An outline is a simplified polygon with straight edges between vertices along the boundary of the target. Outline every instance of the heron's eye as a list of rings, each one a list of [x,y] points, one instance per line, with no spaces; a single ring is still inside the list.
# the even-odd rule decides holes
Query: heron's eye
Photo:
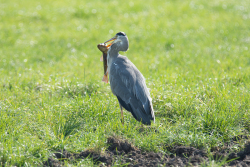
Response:
[[[120,36],[125,36],[127,35],[123,32],[119,32],[115,35]]]

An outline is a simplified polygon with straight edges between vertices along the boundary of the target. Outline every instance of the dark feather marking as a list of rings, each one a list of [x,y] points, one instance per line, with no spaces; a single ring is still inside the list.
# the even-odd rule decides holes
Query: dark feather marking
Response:
[[[133,117],[138,121],[142,121],[143,124],[149,125],[151,124],[150,120],[153,120],[152,116],[150,115],[145,116],[147,115],[144,116],[146,117],[139,118],[135,112],[133,110],[131,105],[126,103],[126,102],[122,100],[119,96],[117,96],[118,102],[119,100],[120,105],[128,111],[132,113]],[[144,109],[141,105],[141,111],[144,110]],[[151,111],[151,108],[150,109]]]
[[[127,35],[123,32],[119,32],[115,35],[125,36]]]
[[[124,102],[118,95],[117,98],[121,106],[123,107],[128,111],[132,113],[133,117],[137,120],[138,120],[137,117],[133,111],[131,105],[130,104],[126,104],[126,102]]]

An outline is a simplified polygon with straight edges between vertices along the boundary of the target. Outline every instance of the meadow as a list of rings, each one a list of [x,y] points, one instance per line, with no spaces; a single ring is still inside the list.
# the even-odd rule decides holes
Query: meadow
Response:
[[[0,0],[0,162],[1,166],[41,166],[55,150],[64,149],[76,153],[87,149],[91,149],[101,152],[107,148],[107,137],[114,136],[125,139],[137,147],[145,151],[169,153],[168,148],[175,145],[184,145],[206,150],[220,149],[235,136],[249,136],[250,124],[250,0],[209,0],[189,0],[185,1],[177,0],[122,1],[114,0],[110,1],[50,0],[37,1],[29,0]],[[109,84],[101,82],[103,74],[103,65],[100,61],[101,52],[97,49],[97,45],[111,38],[120,30],[127,34],[130,43],[129,50],[122,54],[126,56],[134,63],[144,76],[152,97],[156,120],[152,126],[153,130],[142,132],[137,129],[141,126],[132,116],[129,112],[124,112],[125,124],[121,125],[121,116],[117,99],[111,92]],[[91,158],[67,165],[76,166],[90,166],[94,165]],[[244,143],[240,142],[229,151],[239,151]]]

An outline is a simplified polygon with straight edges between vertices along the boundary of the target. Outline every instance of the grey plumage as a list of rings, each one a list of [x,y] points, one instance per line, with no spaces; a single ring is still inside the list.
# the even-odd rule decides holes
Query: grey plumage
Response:
[[[132,62],[126,57],[119,54],[119,51],[127,51],[129,45],[127,36],[122,32],[120,32],[115,35],[117,36],[106,42],[114,41],[109,48],[107,62],[108,60],[108,71],[110,84],[112,92],[117,98],[121,107],[121,113],[122,111],[122,107],[126,109],[127,111],[131,112],[135,119],[142,122],[144,124],[149,125],[151,124],[151,120],[155,121],[154,113],[150,96],[150,94],[147,88],[144,77]]]

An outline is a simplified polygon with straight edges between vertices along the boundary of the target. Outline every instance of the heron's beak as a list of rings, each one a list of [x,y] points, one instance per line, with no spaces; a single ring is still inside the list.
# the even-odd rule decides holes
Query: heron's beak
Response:
[[[109,47],[113,44],[113,40],[114,41],[118,38],[116,36],[110,39],[103,43],[108,45],[105,46]],[[107,44],[108,43],[110,44]]]

